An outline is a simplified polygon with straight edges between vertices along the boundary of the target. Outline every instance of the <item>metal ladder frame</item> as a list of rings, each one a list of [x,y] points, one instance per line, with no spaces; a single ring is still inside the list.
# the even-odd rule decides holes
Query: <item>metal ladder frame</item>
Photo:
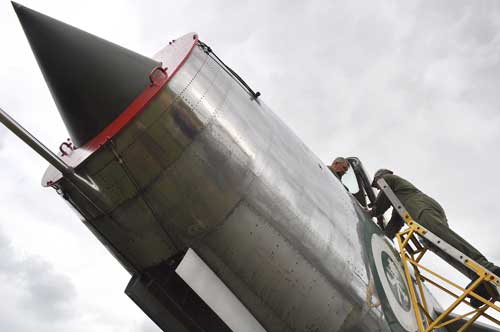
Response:
[[[405,275],[406,281],[408,285],[417,323],[419,328],[419,332],[430,332],[465,318],[472,316],[457,332],[463,332],[475,322],[479,317],[483,317],[500,326],[500,321],[484,312],[490,307],[500,313],[500,307],[488,300],[475,293],[475,289],[484,282],[489,283],[499,291],[500,278],[446,242],[412,219],[409,213],[384,179],[380,178],[377,182],[380,188],[385,194],[408,227],[396,235]],[[428,249],[418,241],[417,235],[427,240],[440,250],[476,274],[477,278],[465,289],[429,268],[422,265],[421,260]],[[429,283],[456,299],[442,314],[434,318],[429,312],[423,285],[423,281]],[[473,297],[484,304],[467,313],[445,321],[446,317],[458,306],[462,303],[472,306],[466,297]],[[422,272],[428,273],[439,281],[432,279],[428,276],[422,274]],[[414,270],[415,284],[410,269],[410,265]],[[455,292],[451,291],[449,286],[455,287]],[[458,290],[458,294],[454,293]]]

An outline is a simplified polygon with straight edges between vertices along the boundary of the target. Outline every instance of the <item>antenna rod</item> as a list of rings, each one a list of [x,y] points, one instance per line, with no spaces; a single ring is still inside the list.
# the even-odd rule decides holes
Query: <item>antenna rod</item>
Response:
[[[68,165],[60,158],[39,141],[18,123],[11,117],[0,107],[0,122],[4,124],[6,127],[23,141],[48,162],[58,170],[64,175],[70,175],[70,176],[74,174],[74,169]]]

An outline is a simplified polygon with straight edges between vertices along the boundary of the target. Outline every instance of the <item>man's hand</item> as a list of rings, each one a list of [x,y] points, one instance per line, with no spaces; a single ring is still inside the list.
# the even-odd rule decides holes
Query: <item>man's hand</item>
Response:
[[[362,207],[363,211],[366,213],[370,214],[371,216],[371,209],[367,207]]]
[[[383,221],[385,221],[384,220],[382,216],[376,217],[377,219],[377,224],[383,231],[385,228]],[[374,210],[366,207],[362,207],[362,208],[365,213],[369,214],[371,218],[373,218],[372,211]]]
[[[385,229],[384,222],[383,224],[383,219],[382,217],[378,217],[377,220],[377,225],[383,230]]]

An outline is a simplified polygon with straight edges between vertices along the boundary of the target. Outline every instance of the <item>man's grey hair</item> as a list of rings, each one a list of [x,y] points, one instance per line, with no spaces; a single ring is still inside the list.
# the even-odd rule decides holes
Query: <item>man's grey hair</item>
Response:
[[[333,163],[343,163],[347,162],[347,159],[343,157],[338,157],[334,159]]]

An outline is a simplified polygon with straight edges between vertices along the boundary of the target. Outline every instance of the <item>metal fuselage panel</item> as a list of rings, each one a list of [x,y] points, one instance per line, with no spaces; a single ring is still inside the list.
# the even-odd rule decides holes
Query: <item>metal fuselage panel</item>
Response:
[[[63,179],[58,186],[94,232],[129,271],[140,271],[163,261],[187,247],[193,248],[268,331],[381,331],[387,328],[379,308],[368,308],[366,297],[370,276],[362,234],[364,219],[352,197],[316,156],[259,100],[253,100],[244,88],[211,57],[197,46],[184,65],[146,108],[124,129],[85,161],[77,170],[94,182],[102,199],[98,208],[88,202]]]

